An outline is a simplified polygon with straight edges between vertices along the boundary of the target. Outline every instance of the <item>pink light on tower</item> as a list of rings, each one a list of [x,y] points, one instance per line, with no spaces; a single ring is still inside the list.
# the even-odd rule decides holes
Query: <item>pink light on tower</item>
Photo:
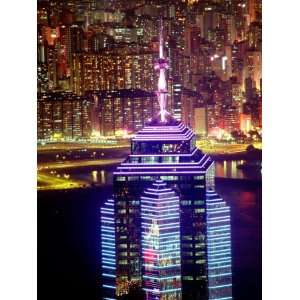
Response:
[[[164,58],[164,54],[163,47],[164,43],[163,38],[163,27],[162,18],[160,21],[160,25],[159,46],[159,58],[154,67],[156,69],[154,70],[159,70],[159,75],[158,86],[157,95],[160,108],[159,114],[162,122],[166,122],[166,116],[168,113],[166,109],[167,103],[167,86],[165,72],[167,68],[168,70],[168,64],[167,59]]]

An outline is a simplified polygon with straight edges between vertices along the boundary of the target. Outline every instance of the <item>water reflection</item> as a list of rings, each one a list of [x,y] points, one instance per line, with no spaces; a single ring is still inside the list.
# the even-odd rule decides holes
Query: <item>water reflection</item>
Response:
[[[101,184],[105,184],[106,182],[106,172],[103,170],[101,170],[100,175],[100,182]]]
[[[98,181],[98,171],[97,170],[93,170],[91,173],[92,177],[92,181],[93,183],[97,183]]]
[[[92,179],[92,183],[94,184],[98,184],[105,185],[107,180],[107,175],[108,175],[107,171],[103,170],[97,171],[99,170],[94,170],[90,172],[91,177]]]
[[[247,170],[239,169],[238,166],[243,164],[246,162],[243,160],[227,160],[223,161],[217,161],[215,162],[216,170],[216,177],[230,178],[245,179],[257,179],[261,178],[261,171],[258,169],[253,168],[255,169]]]
[[[91,170],[92,183],[97,184],[104,184],[102,185],[106,184],[106,182],[107,172],[103,170],[100,170],[100,172],[96,171],[98,170],[93,170],[92,172]],[[101,176],[98,176],[99,175]]]

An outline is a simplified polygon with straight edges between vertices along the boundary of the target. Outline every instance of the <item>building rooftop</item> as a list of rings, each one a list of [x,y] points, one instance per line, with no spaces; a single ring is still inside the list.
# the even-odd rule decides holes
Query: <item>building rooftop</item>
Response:
[[[147,123],[145,127],[138,132],[136,136],[131,141],[188,141],[194,136],[194,132],[189,128],[185,126],[182,122],[177,120],[168,113],[164,122],[161,121],[160,116],[155,117],[148,123]]]
[[[198,174],[205,173],[209,167],[213,164],[212,158],[196,147],[194,140],[195,133],[189,128],[185,126],[182,122],[175,119],[170,114],[164,123],[158,117],[154,118],[141,130],[137,134],[132,140],[132,151],[125,161],[119,165],[114,173],[116,175],[152,175],[161,174],[165,175],[190,174],[194,175]]]

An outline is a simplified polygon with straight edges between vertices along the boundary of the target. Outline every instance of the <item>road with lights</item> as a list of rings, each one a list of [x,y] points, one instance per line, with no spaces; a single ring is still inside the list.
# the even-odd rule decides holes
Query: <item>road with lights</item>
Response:
[[[40,152],[44,152],[59,151],[59,150],[63,151],[67,151],[85,149],[91,150],[102,149],[116,149],[127,148],[131,145],[130,144],[129,142],[125,140],[124,142],[116,144],[104,144],[106,145],[95,143],[53,143],[42,145],[38,145],[37,147],[37,151]]]
[[[71,189],[85,187],[89,185],[85,182],[68,178],[54,176],[54,175],[47,174],[38,172],[37,177],[37,189],[40,190],[54,190]]]
[[[55,190],[70,189],[86,187],[90,186],[87,182],[78,180],[70,177],[70,175],[64,174],[59,174],[54,170],[65,170],[73,168],[85,167],[94,166],[106,166],[113,165],[119,163],[125,159],[121,158],[118,158],[116,159],[112,159],[90,160],[79,160],[60,162],[52,162],[42,163],[38,164],[37,181],[37,186],[38,190]]]
[[[65,169],[76,168],[80,167],[95,166],[100,166],[111,165],[116,164],[121,162],[125,159],[123,158],[117,158],[113,159],[103,159],[83,160],[66,161],[62,162],[56,162],[39,163],[38,166],[38,171],[46,170]]]

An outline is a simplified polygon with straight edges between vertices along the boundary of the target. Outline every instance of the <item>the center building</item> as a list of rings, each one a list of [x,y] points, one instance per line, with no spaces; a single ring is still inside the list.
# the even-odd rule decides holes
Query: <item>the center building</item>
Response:
[[[232,299],[231,266],[231,236],[229,207],[215,192],[215,168],[213,160],[196,147],[194,131],[169,115],[163,123],[159,117],[152,119],[131,141],[131,154],[119,165],[114,173],[113,198],[114,207],[110,218],[104,217],[103,227],[112,237],[104,233],[102,240],[102,256],[111,255],[102,259],[102,272],[109,277],[103,279],[103,299],[119,299],[129,292],[131,285],[138,285],[145,291],[146,299],[185,300],[203,300],[212,299],[227,300]]]

